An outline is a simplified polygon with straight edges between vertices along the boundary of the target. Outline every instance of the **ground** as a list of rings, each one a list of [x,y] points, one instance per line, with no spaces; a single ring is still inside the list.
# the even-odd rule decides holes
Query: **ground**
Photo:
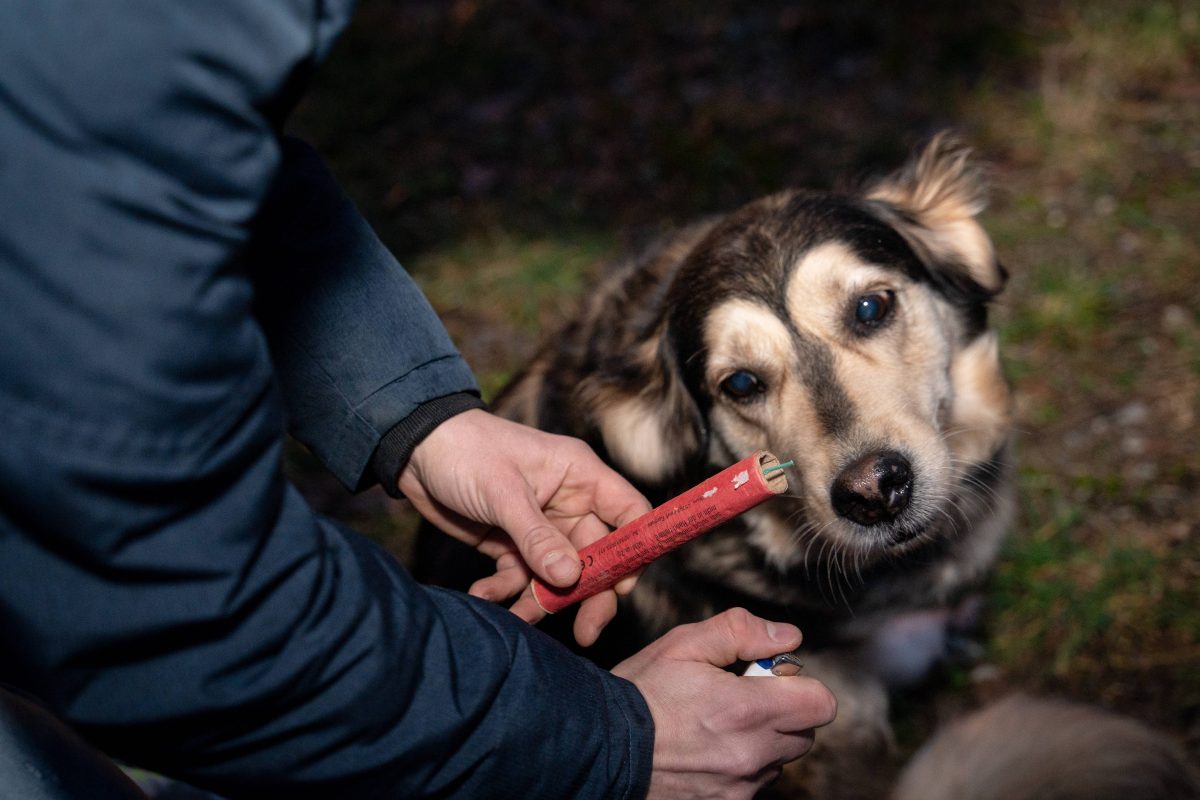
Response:
[[[843,2],[834,4],[529,0],[393,3],[367,0],[295,116],[292,128],[321,148],[355,201],[422,284],[489,394],[495,392],[612,256],[667,226],[792,185],[825,188],[899,164],[910,145],[943,126],[958,129],[992,165],[992,202],[983,219],[1012,278],[994,314],[1017,399],[1022,512],[989,590],[981,663],[947,671],[938,683],[898,705],[913,742],[941,718],[1012,687],[1094,701],[1162,726],[1200,758],[1200,153],[1200,8],[1188,2]],[[288,466],[316,506],[355,523],[406,559],[413,518],[376,490],[353,498],[331,483],[297,445]]]

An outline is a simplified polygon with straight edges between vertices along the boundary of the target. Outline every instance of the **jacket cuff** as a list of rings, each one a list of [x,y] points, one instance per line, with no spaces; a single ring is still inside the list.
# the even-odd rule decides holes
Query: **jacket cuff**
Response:
[[[403,498],[397,484],[399,475],[407,464],[415,448],[438,426],[453,416],[471,409],[486,409],[486,405],[479,396],[469,392],[460,392],[431,400],[420,405],[411,413],[390,429],[381,439],[371,458],[371,470],[387,493],[394,498]]]
[[[651,713],[644,698],[635,685],[628,681],[610,674],[615,680],[605,684],[604,690],[610,701],[610,705],[620,716],[623,726],[616,726],[613,742],[619,741],[621,736],[625,736],[628,769],[622,784],[613,788],[619,792],[613,796],[626,800],[638,800],[645,797],[649,790],[653,763],[653,750],[656,731]]]

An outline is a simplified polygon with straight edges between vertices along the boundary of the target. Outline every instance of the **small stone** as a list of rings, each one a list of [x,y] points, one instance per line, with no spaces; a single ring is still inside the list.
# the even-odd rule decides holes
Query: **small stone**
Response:
[[[1118,209],[1118,203],[1112,195],[1104,194],[1096,198],[1093,205],[1095,213],[1099,216],[1107,217],[1112,215]]]
[[[1122,427],[1129,427],[1140,426],[1146,423],[1150,417],[1150,409],[1144,402],[1138,401],[1130,403],[1123,407],[1116,413],[1115,418],[1116,423]]]
[[[1148,444],[1145,437],[1137,435],[1126,435],[1121,442],[1121,449],[1124,454],[1131,456],[1137,456],[1145,454],[1148,448]]]
[[[1185,332],[1194,325],[1190,315],[1185,308],[1177,304],[1170,304],[1163,309],[1161,317],[1161,324],[1164,331],[1170,334],[1177,334]]]

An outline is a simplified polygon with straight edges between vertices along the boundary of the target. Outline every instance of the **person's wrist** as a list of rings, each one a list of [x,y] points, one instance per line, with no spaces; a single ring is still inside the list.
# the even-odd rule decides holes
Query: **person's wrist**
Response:
[[[395,497],[404,497],[404,490],[400,487],[401,479],[421,445],[440,427],[453,418],[469,411],[486,409],[486,404],[472,392],[461,392],[434,399],[424,403],[390,429],[381,440],[371,460],[371,468],[386,492]]]

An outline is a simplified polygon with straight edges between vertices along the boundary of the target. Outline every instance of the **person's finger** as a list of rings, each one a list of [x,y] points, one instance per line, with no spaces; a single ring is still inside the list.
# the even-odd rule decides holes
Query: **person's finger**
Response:
[[[521,560],[520,552],[506,532],[499,528],[493,527],[487,530],[487,534],[474,546],[480,553],[489,557],[498,562],[502,559],[506,559],[506,563],[512,560]],[[498,569],[502,566],[497,564]]]
[[[535,624],[545,617],[546,613],[533,597],[532,590],[527,586],[525,590],[509,609],[511,613],[531,624]]]
[[[676,628],[658,641],[663,649],[663,656],[682,660],[706,662],[718,667],[724,667],[739,660],[748,661],[797,649],[802,639],[799,629],[787,623],[769,621],[755,616],[742,609],[736,607],[701,622]]]
[[[583,601],[574,621],[573,630],[575,639],[581,646],[588,647],[595,643],[603,629],[613,618],[617,611],[617,595],[611,591],[604,591]]]
[[[476,547],[488,538],[493,526],[478,522],[466,517],[425,495],[418,497],[414,496],[409,499],[416,511],[427,521],[434,525],[437,529],[466,544]]]
[[[622,596],[630,594],[635,587],[637,582],[643,571],[644,570],[640,569],[621,579],[618,583],[614,585],[613,589],[617,595]]]
[[[571,522],[569,527],[565,532],[572,543],[578,550],[607,536],[610,532],[609,527],[593,513],[586,513]]]
[[[592,499],[592,511],[604,522],[614,528],[627,524],[651,510],[650,502],[621,475],[606,465],[589,450],[590,459],[580,459],[576,468],[581,472],[580,479],[594,487]]]
[[[532,575],[516,552],[508,552],[496,560],[496,572],[473,583],[469,589],[469,594],[494,602],[501,602],[516,595],[528,586]]]
[[[582,600],[573,625],[573,635],[580,646],[588,647],[595,643],[603,629],[614,617],[617,611],[617,595],[612,591],[607,590]],[[589,513],[580,519],[571,531],[570,538],[577,546],[582,547],[600,540],[609,534],[609,528],[595,513]],[[632,590],[632,584],[625,579],[627,586]]]
[[[577,548],[581,549],[600,540],[611,533],[609,526],[605,523],[594,513],[588,513],[579,519],[568,533],[568,537]],[[618,595],[627,595],[632,591],[642,570],[640,569],[621,579],[613,588]],[[608,620],[604,620],[603,624],[607,624]]]
[[[497,522],[509,535],[516,545],[529,568],[539,577],[552,585],[562,587],[569,586],[578,579],[581,569],[576,550],[565,534],[551,523],[536,503],[530,490],[509,495],[497,509]]]
[[[773,763],[782,764],[799,757],[810,749],[814,740],[814,729],[830,723],[836,715],[837,702],[832,693],[818,679],[802,676],[792,676],[775,679],[760,679],[731,676],[732,681],[736,683],[736,691],[729,696],[735,698],[725,719],[733,728],[752,735],[768,748]]]
[[[754,778],[754,783],[761,789],[768,787],[775,783],[782,774],[782,765],[772,764],[760,771]],[[788,759],[789,761],[794,759]]]
[[[811,747],[815,737],[814,729],[832,722],[836,715],[837,701],[831,691],[817,679],[805,676],[790,676],[771,681],[770,688],[779,695],[778,707],[789,711],[776,719],[773,728],[776,732],[786,735],[786,752],[791,754],[787,760],[794,759],[807,752]]]
[[[802,756],[810,751],[816,740],[816,727],[808,727],[797,731],[780,731],[785,738],[787,750],[780,763],[786,763]]]

